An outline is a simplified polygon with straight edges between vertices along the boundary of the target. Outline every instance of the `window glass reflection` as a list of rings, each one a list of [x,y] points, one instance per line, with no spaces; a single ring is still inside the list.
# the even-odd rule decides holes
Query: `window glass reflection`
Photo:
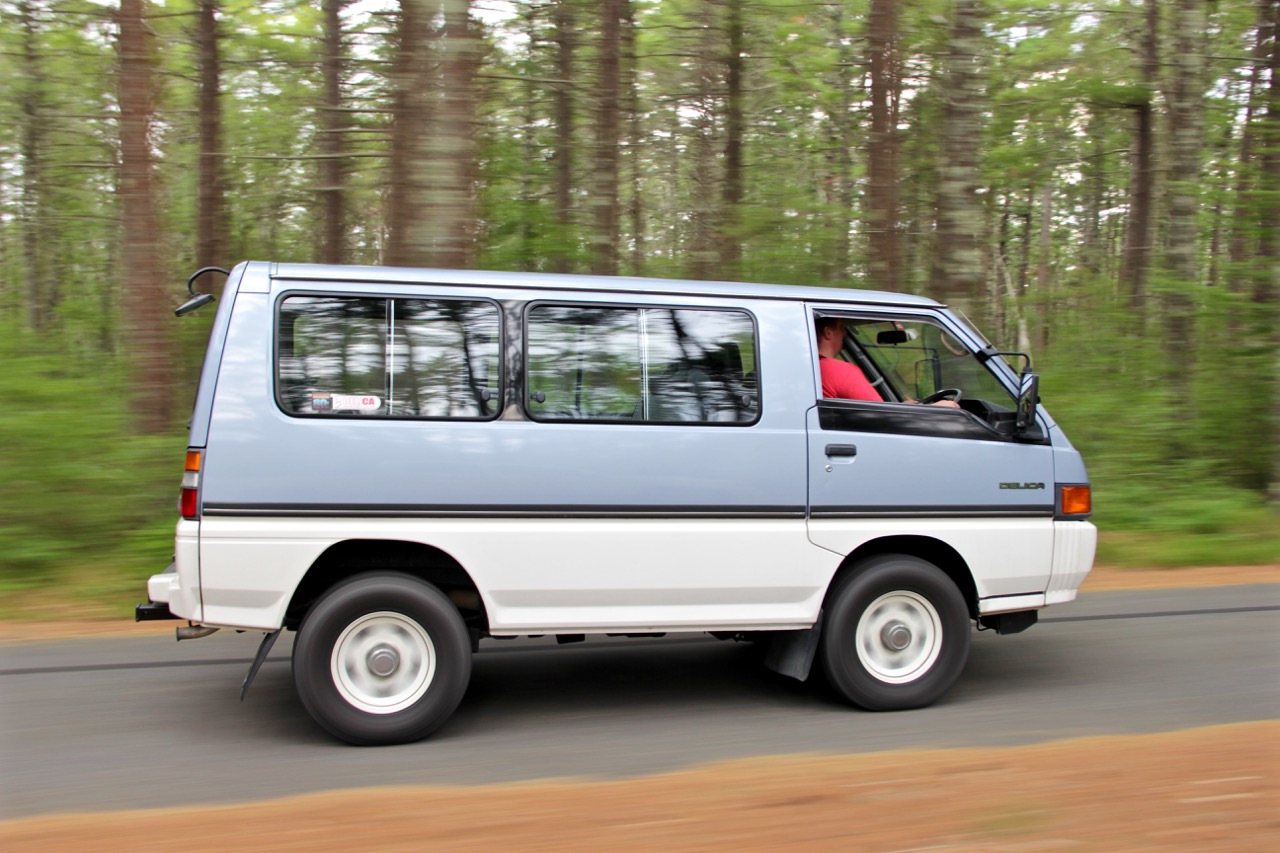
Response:
[[[397,417],[454,418],[490,417],[497,412],[499,396],[499,311],[495,304],[480,301],[298,296],[285,299],[280,310],[278,385],[283,406],[289,413]]]

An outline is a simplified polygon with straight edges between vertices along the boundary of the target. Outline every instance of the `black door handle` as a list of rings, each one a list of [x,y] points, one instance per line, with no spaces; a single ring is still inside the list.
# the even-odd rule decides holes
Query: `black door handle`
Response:
[[[856,445],[840,444],[826,444],[825,452],[828,457],[851,457],[856,456],[857,450]]]

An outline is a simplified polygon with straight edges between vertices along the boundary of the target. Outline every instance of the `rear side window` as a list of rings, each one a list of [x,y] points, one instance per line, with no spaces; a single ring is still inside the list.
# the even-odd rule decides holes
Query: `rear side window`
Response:
[[[278,326],[277,388],[280,405],[290,415],[481,419],[496,416],[500,399],[500,315],[498,305],[489,301],[327,296],[288,296],[279,303]]]
[[[756,386],[756,330],[750,314],[738,311],[675,308],[536,305],[527,312],[527,341],[528,411],[535,420],[731,424],[746,424],[756,422],[760,408]]]

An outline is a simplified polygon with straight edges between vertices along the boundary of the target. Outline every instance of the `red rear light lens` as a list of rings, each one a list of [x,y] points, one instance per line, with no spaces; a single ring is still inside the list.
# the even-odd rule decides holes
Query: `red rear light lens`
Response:
[[[197,519],[197,498],[202,457],[201,451],[188,449],[186,455],[179,506],[182,519],[193,520]]]

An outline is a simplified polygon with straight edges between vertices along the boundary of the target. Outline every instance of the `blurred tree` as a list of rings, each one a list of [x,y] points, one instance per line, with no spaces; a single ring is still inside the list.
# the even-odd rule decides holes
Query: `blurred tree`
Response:
[[[591,236],[591,271],[596,274],[613,275],[618,274],[619,208],[620,81],[621,26],[624,0],[602,0],[600,5],[601,29],[597,63],[595,139],[592,189],[589,203],[593,213]]]
[[[162,242],[157,215],[150,139],[153,99],[153,58],[143,0],[121,0],[117,17],[118,27],[120,131],[120,191],[122,203],[123,259],[121,273],[125,296],[124,304],[132,364],[132,389],[135,428],[144,433],[160,433],[170,428],[173,413],[172,352],[170,333],[170,298],[160,261]]]
[[[348,0],[323,0],[322,90],[318,113],[318,149],[322,158],[319,165],[319,185],[317,189],[321,204],[321,224],[315,258],[322,263],[343,263],[347,257],[347,189],[348,167],[346,128],[348,120],[344,107],[342,87],[345,52],[342,12]]]
[[[970,309],[982,305],[985,290],[982,275],[981,241],[983,213],[976,195],[979,182],[978,169],[983,131],[983,91],[980,58],[984,54],[983,34],[984,11],[982,0],[954,0],[941,96],[944,106],[939,146],[941,159],[938,171],[937,208],[937,243],[932,266],[931,289],[941,297]]]
[[[221,66],[217,0],[198,0],[198,16],[197,39],[200,73],[199,97],[197,109],[199,130],[199,170],[197,204],[196,264],[201,267],[210,265],[225,266],[229,265],[223,174],[223,146],[221,112]]]
[[[868,65],[870,80],[870,131],[867,148],[868,194],[867,202],[869,251],[868,272],[877,287],[892,290],[902,289],[899,198],[899,104],[901,85],[898,52],[898,1],[894,0],[871,0],[868,24]]]

